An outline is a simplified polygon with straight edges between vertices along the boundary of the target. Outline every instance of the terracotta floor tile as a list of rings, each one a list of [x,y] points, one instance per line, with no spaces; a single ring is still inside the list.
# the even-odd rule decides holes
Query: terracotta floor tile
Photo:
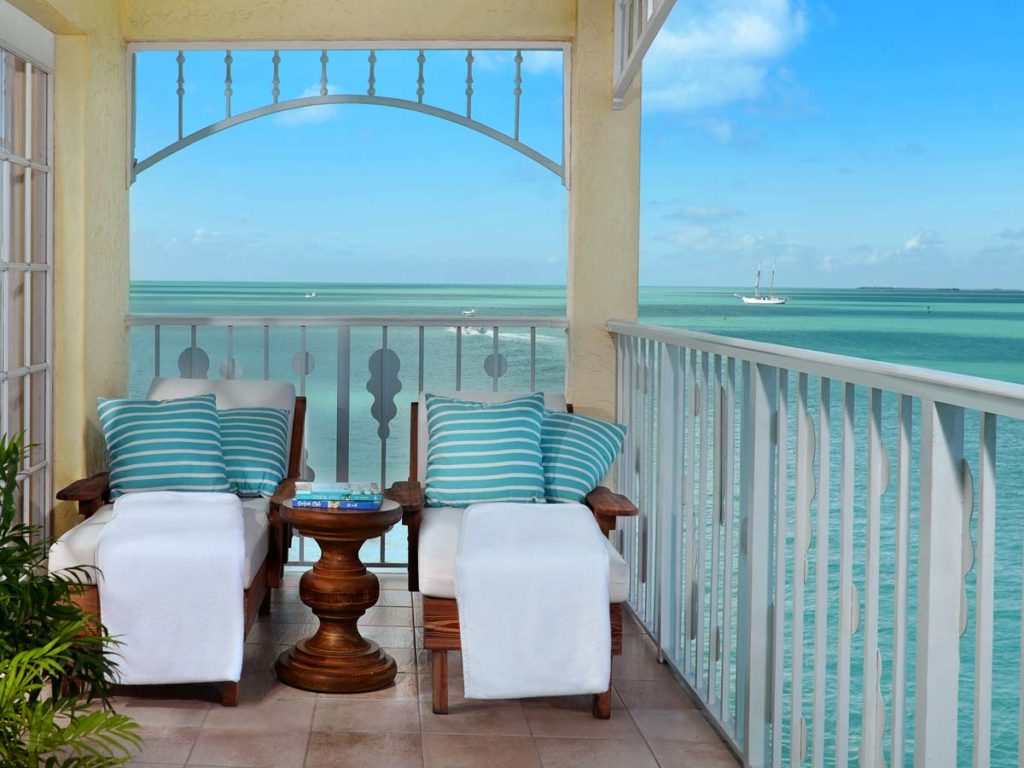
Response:
[[[611,720],[602,720],[594,718],[588,709],[582,710],[575,704],[562,704],[555,701],[535,700],[523,708],[532,733],[536,737],[615,739],[630,739],[637,738],[641,735],[626,709],[613,709]]]
[[[408,576],[405,572],[393,571],[375,571],[380,582],[380,586],[382,590],[407,590],[408,586]]]
[[[397,734],[312,732],[308,745],[305,768],[419,768],[423,765],[421,739],[419,734]]]
[[[309,732],[300,731],[269,733],[249,730],[223,729],[208,729],[201,730],[189,761],[188,766],[220,766],[252,768],[302,768]]]
[[[360,632],[365,638],[376,641],[381,647],[414,649],[412,627],[376,626],[360,626]]]
[[[138,733],[143,743],[141,751],[132,757],[135,763],[176,763],[181,765],[187,760],[200,733],[200,729],[196,727],[140,726]]]
[[[416,652],[410,648],[398,648],[386,647],[382,649],[396,660],[399,673],[407,673],[416,674]]]
[[[417,700],[418,694],[417,676],[413,673],[399,673],[392,685],[382,689],[363,693],[345,694],[318,694],[318,699],[323,702],[337,699],[349,701],[370,700]]]
[[[632,709],[640,708],[663,709],[694,709],[694,704],[678,681],[661,679],[662,680],[619,680],[614,682],[614,690],[625,705]]]
[[[133,719],[141,726],[170,727],[197,727],[201,726],[211,706],[210,702],[197,700],[122,699],[114,702],[116,711]]]
[[[378,606],[408,607],[412,606],[413,601],[411,593],[403,587],[402,589],[381,589],[378,601]]]
[[[723,743],[685,742],[653,740],[648,742],[661,768],[735,768],[740,764]]]
[[[135,761],[123,764],[123,768],[183,768],[184,763],[150,763],[134,762]]]
[[[692,709],[634,709],[631,714],[647,741],[652,740],[720,743],[720,739],[698,710]]]
[[[302,623],[290,623],[284,622],[278,623],[270,622],[254,624],[246,639],[247,644],[264,644],[293,645],[299,640],[314,634],[318,626],[318,621],[313,621]]]
[[[310,729],[316,701],[315,697],[292,698],[272,696],[257,700],[242,700],[237,707],[214,707],[208,712],[203,728],[212,728],[246,730],[256,730],[268,732],[295,731],[305,732]]]
[[[642,739],[620,740],[537,738],[536,741],[543,768],[576,768],[583,765],[589,768],[658,768],[656,760],[648,746]]]
[[[516,702],[464,701],[458,703],[450,699],[448,715],[433,714],[431,701],[421,698],[420,703],[421,726],[423,733],[440,733],[474,735],[502,735],[525,736],[530,735],[529,727],[521,705]]]
[[[534,739],[523,736],[424,734],[423,739],[424,768],[479,768],[483,766],[490,768],[541,768]]]
[[[307,623],[316,621],[316,617],[308,606],[300,602],[284,602],[272,604],[271,613],[258,618],[259,623]]]
[[[393,627],[411,627],[413,613],[411,607],[391,606],[384,606],[378,605],[369,609],[359,621],[360,629],[370,626]]]
[[[318,699],[312,727],[314,731],[354,732],[371,733],[418,733],[420,725],[419,721],[418,702],[402,700],[357,700],[341,696],[328,698],[323,696]]]

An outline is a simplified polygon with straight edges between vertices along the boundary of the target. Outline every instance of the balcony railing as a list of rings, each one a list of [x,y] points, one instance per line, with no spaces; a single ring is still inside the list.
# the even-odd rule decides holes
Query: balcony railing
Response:
[[[143,397],[153,376],[277,379],[291,381],[307,399],[307,462],[310,475],[323,480],[379,481],[383,486],[408,477],[409,405],[421,391],[560,391],[564,389],[566,319],[538,317],[210,317],[134,315],[129,318],[131,329],[131,395]],[[404,565],[407,557],[404,531],[394,530],[385,537],[366,546],[363,560],[373,565]],[[316,542],[296,538],[291,561],[302,564],[317,560]]]
[[[670,665],[701,702],[721,733],[749,765],[978,766],[1021,764],[1021,534],[1019,516],[1024,477],[1018,460],[1024,439],[1024,386],[632,323],[613,322],[609,328],[617,335],[619,419],[630,427],[618,485],[642,510],[620,533],[619,543],[631,569],[630,602]]]

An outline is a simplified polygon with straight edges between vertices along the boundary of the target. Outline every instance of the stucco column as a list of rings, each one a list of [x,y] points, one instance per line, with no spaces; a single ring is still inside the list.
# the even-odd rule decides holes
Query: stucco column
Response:
[[[54,140],[53,369],[53,472],[54,492],[75,479],[104,468],[105,451],[96,416],[95,397],[126,395],[128,376],[128,335],[126,325],[129,283],[127,152],[128,121],[125,41],[121,33],[119,0],[14,0],[15,5],[56,34],[53,123]],[[57,535],[80,520],[72,504],[57,504],[52,513],[52,532]]]
[[[637,312],[639,231],[640,135],[640,87],[638,78],[626,97],[623,110],[611,109],[612,77],[613,3],[609,0],[580,0],[572,57],[570,182],[569,203],[568,316],[567,397],[580,411],[611,419],[615,412],[615,345],[605,326],[610,319],[635,320]]]

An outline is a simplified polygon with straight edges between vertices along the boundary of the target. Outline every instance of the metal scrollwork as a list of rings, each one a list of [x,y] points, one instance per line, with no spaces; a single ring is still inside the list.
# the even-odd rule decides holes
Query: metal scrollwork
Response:
[[[315,369],[315,360],[312,354],[308,352],[297,352],[292,358],[291,363],[293,371],[299,375],[310,375]]]
[[[371,408],[371,414],[378,424],[378,437],[385,439],[390,435],[389,423],[398,414],[395,398],[403,387],[398,375],[400,368],[400,358],[393,350],[380,348],[373,352],[369,359],[370,377],[365,387],[374,399]]]
[[[485,358],[483,367],[487,376],[493,379],[504,377],[508,370],[508,363],[506,357],[500,353],[492,353]]]
[[[178,368],[182,378],[208,378],[210,363],[209,357],[203,349],[194,345],[184,349],[178,359]]]

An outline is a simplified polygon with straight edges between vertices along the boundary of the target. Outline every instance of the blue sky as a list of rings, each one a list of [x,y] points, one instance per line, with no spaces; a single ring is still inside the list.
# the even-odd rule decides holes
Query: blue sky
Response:
[[[825,3],[809,0],[680,0],[647,61],[644,74],[641,282],[650,285],[736,285],[748,283],[759,262],[778,262],[780,286],[884,285],[1024,288],[1024,49],[1018,44],[1024,9],[1018,0]],[[348,104],[269,116],[200,142],[141,174],[132,191],[133,275],[136,279],[218,279],[431,282],[565,283],[567,195],[557,176],[510,149],[462,127],[402,110]],[[524,62],[522,126],[524,140],[560,160],[562,76],[554,54],[533,53]],[[143,157],[175,137],[177,71],[173,53],[149,53],[139,59],[140,110],[137,157]],[[474,116],[505,130],[511,126],[513,65],[510,53],[480,55],[474,65]],[[190,54],[186,64],[186,133],[216,119],[223,111],[223,53]],[[428,53],[426,101],[457,111],[465,109],[465,53]],[[267,52],[238,52],[233,67],[235,113],[257,105],[271,86]],[[379,53],[377,93],[415,99],[416,52]],[[319,51],[283,54],[281,98],[317,93],[320,74]],[[360,93],[366,89],[367,52],[330,53],[330,92]]]

